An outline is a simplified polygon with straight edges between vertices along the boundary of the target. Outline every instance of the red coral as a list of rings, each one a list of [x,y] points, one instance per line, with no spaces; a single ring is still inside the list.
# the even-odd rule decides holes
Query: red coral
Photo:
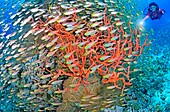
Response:
[[[126,86],[131,85],[130,78],[130,66],[128,63],[133,61],[136,56],[140,56],[143,50],[144,46],[150,45],[146,43],[147,37],[143,45],[140,45],[140,32],[138,28],[134,30],[131,28],[129,23],[120,23],[120,20],[116,21],[112,23],[112,17],[108,16],[105,14],[103,19],[101,21],[103,22],[98,26],[110,26],[104,31],[99,30],[95,30],[91,27],[90,23],[84,21],[80,21],[72,26],[77,28],[70,31],[67,31],[66,27],[61,24],[63,23],[54,23],[46,26],[44,30],[48,30],[51,33],[44,35],[48,37],[51,34],[52,35],[49,39],[49,42],[56,38],[58,38],[56,42],[54,47],[60,44],[63,44],[55,51],[54,55],[57,59],[58,66],[56,71],[55,76],[59,77],[59,76],[63,75],[76,78],[73,82],[76,91],[81,83],[86,87],[89,83],[88,78],[91,77],[91,74],[100,76],[103,78],[102,81],[104,83],[113,83],[116,88],[122,89],[122,94]],[[72,18],[67,19],[67,22],[76,22],[79,18],[75,12]],[[48,18],[46,22],[42,22],[33,29],[37,30],[42,29],[49,20]],[[78,33],[74,33],[79,30],[78,26],[83,25],[81,24],[85,24],[84,28]],[[123,29],[123,24],[127,24],[128,28],[128,31]],[[117,81],[122,81],[123,85],[117,85]],[[107,74],[113,74],[108,77],[103,79]],[[53,78],[51,82],[58,79],[57,78]],[[105,8],[104,13],[107,13],[107,8]],[[110,33],[115,29],[116,30],[114,33]],[[116,16],[116,14],[113,15]],[[129,32],[129,34],[126,33]]]

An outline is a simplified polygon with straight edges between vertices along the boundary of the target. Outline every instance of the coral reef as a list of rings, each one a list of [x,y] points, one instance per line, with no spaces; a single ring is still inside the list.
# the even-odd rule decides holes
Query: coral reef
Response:
[[[115,2],[111,1],[107,3],[99,2],[74,1],[70,4],[63,2],[59,2],[50,6],[48,10],[41,7],[37,8],[33,6],[29,6],[29,4],[23,5],[24,11],[22,12],[27,13],[26,9],[30,9],[28,12],[32,14],[26,18],[20,23],[18,23],[24,30],[10,34],[11,40],[7,43],[5,51],[3,52],[4,60],[4,64],[0,65],[2,77],[1,86],[0,90],[4,89],[2,94],[6,93],[6,88],[12,93],[7,97],[17,97],[18,99],[15,104],[23,111],[56,111],[54,110],[63,111],[98,111],[115,106],[127,106],[127,95],[128,87],[132,85],[132,81],[131,74],[140,71],[139,69],[133,67],[133,63],[137,63],[137,59],[142,53],[145,46],[149,46],[148,38],[142,34],[143,29],[136,26],[134,24],[131,17],[115,9],[119,7]],[[22,32],[18,38],[11,38],[20,34]],[[12,86],[6,86],[6,84],[10,85]]]

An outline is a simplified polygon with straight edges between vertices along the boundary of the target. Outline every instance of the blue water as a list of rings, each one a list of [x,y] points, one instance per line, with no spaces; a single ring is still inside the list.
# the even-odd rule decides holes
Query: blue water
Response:
[[[146,1],[142,1],[140,5],[141,5],[141,9],[139,10],[143,10],[146,6],[147,7],[150,2],[154,2],[158,4],[160,8],[165,10],[166,12],[165,13],[160,20],[151,20],[150,18],[144,22],[144,28],[149,31],[151,30],[149,29],[153,29],[154,33],[153,35],[148,37],[152,40],[152,43],[150,47],[149,45],[149,50],[145,52],[143,58],[139,61],[141,64],[145,62],[146,63],[143,68],[148,68],[148,72],[143,72],[145,73],[149,73],[145,75],[150,77],[149,78],[144,80],[148,83],[148,84],[146,88],[145,87],[145,85],[143,85],[144,88],[149,90],[149,87],[154,87],[158,82],[158,90],[154,89],[154,92],[148,90],[146,97],[150,97],[151,108],[153,109],[149,110],[145,110],[145,107],[147,108],[147,106],[140,107],[144,108],[139,110],[142,112],[170,112],[170,86],[169,88],[170,82],[170,5],[169,7],[170,1],[168,0],[157,0],[153,1],[150,0]],[[18,30],[12,26],[12,22],[13,22],[10,18],[9,12],[10,13],[16,13],[21,3],[24,3],[24,0],[20,1],[20,3],[16,2],[18,1],[11,0],[13,1],[5,1],[1,0],[2,4],[1,3],[0,8],[3,8],[0,13],[0,21],[4,20],[4,24],[8,24],[9,29],[3,37],[1,35],[0,39],[0,43],[2,40],[6,40],[6,37],[11,31]],[[0,34],[3,33],[2,28],[6,26],[1,24],[0,27]],[[153,68],[158,67],[156,70]],[[16,6],[13,9],[12,6]],[[111,110],[108,111],[111,112]],[[112,111],[115,112],[117,111]]]

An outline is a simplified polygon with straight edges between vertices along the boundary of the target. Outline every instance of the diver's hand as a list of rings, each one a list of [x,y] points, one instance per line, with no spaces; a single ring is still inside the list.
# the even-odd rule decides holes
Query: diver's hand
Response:
[[[166,11],[162,11],[162,14],[166,13],[164,12]]]
[[[166,11],[163,9],[162,10],[162,14],[164,15]]]

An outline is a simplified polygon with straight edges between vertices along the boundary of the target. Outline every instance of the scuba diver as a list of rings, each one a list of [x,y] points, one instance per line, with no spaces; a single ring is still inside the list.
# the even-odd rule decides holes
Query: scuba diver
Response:
[[[151,20],[158,19],[160,19],[163,14],[164,16],[165,10],[159,8],[159,6],[154,2],[152,2],[152,4],[151,2],[147,8],[148,8],[148,11],[144,19],[142,19],[141,24],[143,24],[143,22],[149,18],[150,16]],[[145,7],[145,9],[146,9],[146,8]]]

